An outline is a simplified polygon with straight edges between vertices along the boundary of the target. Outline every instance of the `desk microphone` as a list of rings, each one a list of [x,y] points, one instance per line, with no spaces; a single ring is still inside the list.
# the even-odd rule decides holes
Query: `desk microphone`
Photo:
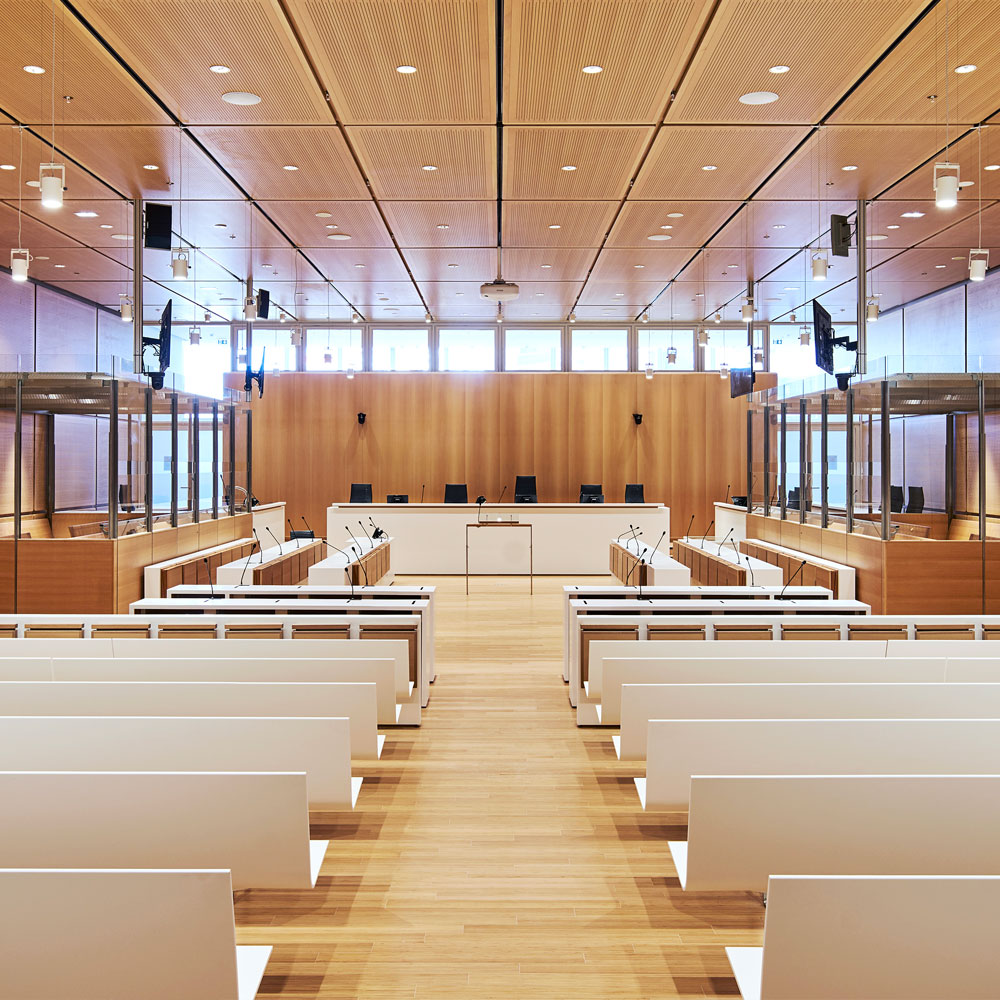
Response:
[[[279,550],[279,555],[282,554],[282,543],[278,541],[276,537],[268,526],[264,526],[267,532],[276,543]]]
[[[350,556],[343,550],[334,545],[326,539],[320,539],[324,544],[344,555],[347,563],[345,570],[351,589],[351,599],[354,599],[354,589],[353,576],[349,570],[349,566],[352,560]]]
[[[622,531],[616,539],[616,543],[619,544],[622,537],[626,534],[629,529],[628,528]],[[631,528],[631,525],[628,527]]]
[[[639,547],[639,539],[643,534],[643,530],[639,530],[633,534],[633,538],[636,542],[636,553],[638,553]],[[626,550],[629,551],[628,547],[630,539],[626,539]]]
[[[359,550],[363,551],[364,548],[357,539],[351,532],[348,526],[345,525],[345,530],[347,530],[349,534],[352,539],[357,545]]]
[[[502,500],[507,488],[507,485],[505,484],[501,493],[497,501],[498,505]]]
[[[721,550],[729,539],[732,534],[734,530],[734,527],[731,527],[723,540],[723,542],[718,545],[717,552],[718,555],[721,555]]]
[[[642,597],[643,573],[640,572],[638,586],[638,599],[640,602],[643,598]],[[639,562],[640,566],[644,568],[646,565],[646,561],[644,558],[640,558]]]
[[[657,542],[649,558],[649,563],[651,564],[659,545],[662,541],[666,534],[665,529],[661,534],[660,538]]]
[[[476,504],[478,505],[477,520],[477,524],[481,523],[482,511],[483,504],[487,501],[484,495],[481,494],[476,497]]]
[[[644,547],[642,554],[638,556],[637,560],[633,564],[626,576],[625,583],[627,587],[632,573],[637,566],[644,563],[643,557],[648,550],[648,547]]]
[[[369,586],[369,582],[367,574],[366,569],[361,558],[356,549],[352,546],[352,551],[354,551],[359,565],[364,575],[365,579],[365,586]]]
[[[363,531],[369,539],[372,548],[374,548],[374,543],[371,536],[367,531],[362,521],[359,519],[358,524],[362,527]]]
[[[689,524],[688,528],[685,533],[684,538],[690,538],[690,532],[696,515],[692,514]]]
[[[301,519],[305,525],[307,530],[311,532],[312,532],[312,530],[305,518],[304,516],[300,516]]]
[[[749,555],[744,555],[747,560],[747,569],[750,575],[751,586],[755,586],[755,581]],[[739,564],[739,558],[741,554],[740,551],[736,545],[735,540],[731,540],[730,544],[731,544],[738,557],[738,566]]]
[[[243,583],[246,570],[250,563],[255,547],[259,547],[259,542],[253,542],[251,545],[251,549],[241,575],[239,586],[243,586]],[[254,533],[256,536],[256,531],[254,528]]]
[[[297,550],[301,544],[301,538],[297,535],[290,519],[286,517],[286,523],[288,524],[290,531],[290,540],[293,536],[297,542]]]
[[[375,539],[382,539],[386,537],[385,531],[376,525],[371,517],[369,517],[369,521],[371,524],[373,529],[372,536]]]
[[[704,544],[708,534],[714,524],[714,517],[710,522],[706,531],[702,538],[700,547],[704,550]]]
[[[425,484],[422,484],[421,491],[421,497],[420,502],[423,503],[424,498],[424,494]]]
[[[211,577],[211,571],[208,558],[204,557],[202,561],[205,566],[211,593],[211,599],[215,600],[214,587]]]
[[[727,484],[727,488],[726,501],[724,502],[728,503],[730,494],[731,484]]]
[[[778,599],[781,599],[785,591],[795,578],[807,564],[807,560],[802,560],[799,566],[788,581],[784,586],[778,596]]]

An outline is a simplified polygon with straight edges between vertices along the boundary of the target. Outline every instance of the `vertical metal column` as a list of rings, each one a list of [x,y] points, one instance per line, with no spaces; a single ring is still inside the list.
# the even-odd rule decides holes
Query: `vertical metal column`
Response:
[[[219,410],[217,401],[212,403],[212,482],[213,486],[212,501],[212,519],[218,519],[219,513],[219,496],[218,492],[219,478]]]
[[[763,405],[763,475],[764,479],[763,512],[764,516],[769,516],[770,506],[770,407],[767,403]]]
[[[826,528],[829,524],[829,449],[828,445],[829,423],[829,397],[827,393],[823,393],[821,397],[821,455],[820,464],[821,486],[821,527]]]
[[[865,374],[867,370],[867,332],[866,328],[867,306],[867,279],[866,262],[867,240],[867,223],[866,202],[860,198],[856,203],[856,214],[857,224],[856,228],[857,292],[857,367],[859,374]]]
[[[231,403],[229,407],[229,515],[235,517],[236,510],[235,487],[236,482],[235,463],[236,439],[235,418],[235,404]]]
[[[748,408],[747,412],[746,429],[746,494],[747,512],[752,511],[753,501],[752,493],[753,485],[753,414],[752,410]]]
[[[178,401],[176,393],[170,393],[170,417],[171,423],[170,427],[171,441],[171,486],[170,509],[170,524],[175,528],[178,524],[178,480],[179,476],[178,449]]]
[[[891,478],[892,472],[890,430],[890,383],[884,380],[880,384],[881,396],[881,536],[884,541],[889,539],[891,527]]]
[[[957,474],[956,465],[956,416],[953,412],[946,415],[945,468],[945,509],[949,526],[955,515]]]
[[[111,379],[109,384],[110,392],[108,442],[108,474],[107,481],[108,537],[113,539],[118,537],[118,390],[118,383],[117,379]]]
[[[799,523],[805,523],[807,506],[806,499],[807,476],[806,472],[807,452],[807,423],[808,419],[806,398],[802,397],[799,402]]]
[[[144,433],[145,445],[144,499],[145,513],[145,530],[151,533],[153,528],[153,389],[149,386],[145,386],[145,429]]]
[[[845,459],[846,469],[846,517],[845,526],[847,533],[853,532],[854,514],[853,486],[854,478],[854,437],[853,430],[854,408],[854,390],[852,386],[847,390],[845,415],[846,425]]]
[[[985,382],[981,376],[978,381],[978,495],[979,515],[978,519],[980,540],[985,546],[986,532],[986,431],[985,427],[986,407]]]
[[[783,401],[780,406],[780,437],[779,441],[780,455],[778,495],[780,519],[785,520],[787,516],[787,401]]]
[[[15,552],[21,536],[22,480],[22,448],[23,380],[18,378],[15,385],[15,422],[13,483],[14,519],[13,528],[15,543]]]
[[[132,283],[133,317],[134,370],[137,375],[142,372],[143,301],[142,290],[144,233],[143,222],[143,200],[138,196],[133,203],[133,278]]]
[[[251,512],[253,507],[252,476],[252,410],[247,409],[246,414],[246,467],[247,511]]]
[[[193,522],[198,524],[200,520],[200,425],[199,404],[197,399],[193,399],[190,425],[193,429],[191,444],[191,460],[192,474],[189,479]]]

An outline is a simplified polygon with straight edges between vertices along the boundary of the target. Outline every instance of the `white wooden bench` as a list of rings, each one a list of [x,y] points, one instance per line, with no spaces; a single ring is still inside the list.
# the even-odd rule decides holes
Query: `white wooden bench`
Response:
[[[1000,993],[1000,950],[995,946],[1000,932],[1000,876],[806,876],[775,874],[769,879],[763,948],[726,948],[743,1000],[994,1000]]]
[[[21,868],[229,868],[234,888],[302,889],[314,887],[329,841],[310,841],[305,773],[36,772],[0,772],[0,797],[5,815],[0,827],[0,855],[6,864]]]
[[[0,934],[4,955],[0,965],[0,996],[14,1000],[188,1000],[254,1000],[271,951],[271,946],[236,946],[231,877],[229,870],[0,869]]]
[[[668,844],[683,889],[694,891],[766,891],[769,874],[783,872],[806,874],[1000,874],[1000,775],[694,776],[691,780],[688,840]]]
[[[286,718],[46,717],[0,717],[0,770],[119,771],[306,771],[310,810],[351,810],[363,780],[351,776],[349,721],[344,718]]]
[[[635,779],[643,807],[653,811],[687,811],[691,779],[693,775],[814,774],[1000,774],[1000,719],[752,719],[700,720],[651,720],[649,727],[645,778]]]
[[[9,715],[175,716],[308,717],[347,717],[350,722],[351,755],[354,760],[378,759],[384,739],[377,732],[376,683],[322,683],[171,681],[0,681],[0,712]]]

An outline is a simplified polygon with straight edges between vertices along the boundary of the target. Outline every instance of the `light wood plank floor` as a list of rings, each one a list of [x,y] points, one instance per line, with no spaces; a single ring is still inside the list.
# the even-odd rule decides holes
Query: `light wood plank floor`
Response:
[[[748,894],[685,894],[680,890],[665,841],[686,831],[641,812],[631,779],[636,767],[618,762],[607,731],[577,729],[561,676],[561,593],[562,578],[536,578],[533,598],[524,579],[476,578],[466,598],[463,577],[422,580],[438,585],[437,628],[438,677],[421,729],[390,730],[382,760],[359,770],[366,778],[354,814],[313,814],[313,835],[332,839],[316,889],[308,892],[253,891],[240,894],[236,909],[239,943],[272,943],[274,951],[258,997],[296,998],[496,998],[500,1000],[738,996],[723,947],[761,943],[764,909]]]

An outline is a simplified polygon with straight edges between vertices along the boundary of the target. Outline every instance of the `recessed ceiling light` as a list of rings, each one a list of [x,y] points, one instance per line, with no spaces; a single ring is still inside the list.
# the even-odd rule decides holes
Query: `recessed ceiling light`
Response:
[[[660,228],[662,230],[669,230],[673,228],[673,226],[668,224],[666,225],[661,225]]]
[[[789,66],[779,64],[769,68],[769,72],[773,74],[782,74],[788,72],[790,68]]]
[[[25,72],[33,75],[37,75],[44,74],[45,72],[44,68],[34,65],[27,65],[22,68]]]
[[[450,228],[451,227],[447,224],[438,224],[437,223],[436,228],[440,230],[446,230]]]
[[[1000,164],[989,164],[984,167],[984,170],[989,171],[993,171],[1000,170]]]
[[[738,264],[732,263],[734,264],[728,264],[727,267],[731,269],[736,268],[738,268]]]
[[[298,166],[289,164],[283,166],[283,170],[292,172],[299,170]]]
[[[881,241],[889,238],[884,234],[871,234],[866,237],[867,240],[872,241]]]
[[[209,67],[211,72],[221,75],[227,74],[231,71],[229,67],[221,64],[217,64]]]
[[[535,292],[535,297],[544,297],[544,293],[542,292],[537,292],[536,294]]]
[[[543,264],[539,266],[543,269],[551,269],[553,265],[549,264]]]
[[[951,258],[952,260],[959,261],[965,261],[967,258],[964,256],[956,256]]]
[[[116,234],[112,234],[112,239],[123,241],[128,241],[132,239],[132,236],[129,234],[122,234],[118,233]]]
[[[98,213],[91,211],[81,211],[74,213],[76,217],[85,218],[92,218],[97,217]]]
[[[460,265],[457,263],[449,263],[447,266],[452,269],[457,269]]]
[[[228,224],[220,222],[215,224],[214,223],[214,228],[221,229],[226,229]]]
[[[396,67],[397,72],[403,75],[411,75],[417,72],[416,67],[410,65],[404,64]]]
[[[39,261],[43,260],[47,261],[51,258],[47,256],[36,255],[34,259]]]
[[[331,213],[323,211],[315,213],[315,217],[320,218],[331,218]]]
[[[114,227],[110,224],[100,224],[100,228],[105,229],[110,229]]]
[[[457,297],[463,297],[465,293],[461,292],[456,292],[455,295]]]
[[[57,264],[53,265],[56,268],[63,269],[67,266],[63,264]]]
[[[12,171],[16,169],[15,165],[11,164],[0,164],[0,170]]]
[[[645,265],[641,264],[635,264],[632,266],[636,269],[644,269]]]
[[[335,241],[346,241],[352,239],[351,235],[344,233],[332,233],[327,235],[327,239]]]
[[[786,291],[798,291],[797,287],[793,286],[785,286],[783,290]]]
[[[589,75],[593,75],[601,73],[603,71],[603,67],[599,65],[593,64],[582,67],[582,72]]]
[[[438,169],[436,165],[430,164],[426,164],[421,166],[424,171],[432,172]]]
[[[740,96],[738,101],[746,105],[763,105],[772,103],[778,100],[778,95],[772,92],[763,91],[759,92],[751,92]]]
[[[571,164],[561,166],[561,171],[570,172],[574,171],[578,168],[576,166]]]
[[[963,64],[955,67],[955,72],[959,74],[966,74],[974,72],[978,67],[974,64]]]
[[[891,224],[886,226],[887,229],[892,230],[897,230],[902,227],[897,224]]]
[[[40,181],[36,179],[26,181],[26,185],[35,188],[40,188]]]
[[[338,229],[340,227],[336,224],[326,224],[324,228],[332,230],[334,229]]]
[[[250,106],[255,105],[261,102],[261,96],[248,92],[230,92],[222,94],[222,100],[227,103],[238,106]]]
[[[155,164],[144,164],[142,169],[149,171],[156,171],[160,168]]]
[[[684,217],[684,213],[678,212],[672,212],[667,214],[667,218],[680,218]]]
[[[672,238],[669,234],[662,233],[664,234],[652,234],[647,236],[647,240],[652,241],[666,241]]]
[[[849,164],[850,165],[845,165],[841,167],[842,171],[849,172],[855,171],[858,169],[857,165]]]
[[[782,230],[787,227],[786,226],[785,224],[774,224],[773,226],[772,224],[772,229],[777,230]]]
[[[547,227],[551,230],[556,230],[561,229],[561,225],[557,224],[551,224]]]
[[[901,217],[906,218],[919,218],[923,217],[925,213],[917,211],[909,211],[901,214]]]
[[[937,269],[942,269],[946,267],[946,265],[944,264],[939,264],[934,266]]]
[[[709,165],[704,165],[700,168],[704,171],[713,171],[717,170],[717,166],[712,164],[707,164]]]

